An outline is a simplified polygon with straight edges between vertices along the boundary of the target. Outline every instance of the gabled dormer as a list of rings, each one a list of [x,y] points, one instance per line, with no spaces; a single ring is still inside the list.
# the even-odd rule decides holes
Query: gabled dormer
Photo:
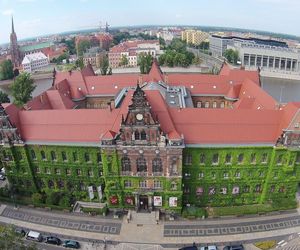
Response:
[[[120,139],[122,144],[129,145],[157,145],[160,141],[161,131],[159,122],[157,118],[154,118],[151,112],[151,107],[148,102],[144,91],[143,91],[138,84],[133,94],[132,100],[132,104],[128,108],[128,112],[125,118],[123,116],[120,131]]]

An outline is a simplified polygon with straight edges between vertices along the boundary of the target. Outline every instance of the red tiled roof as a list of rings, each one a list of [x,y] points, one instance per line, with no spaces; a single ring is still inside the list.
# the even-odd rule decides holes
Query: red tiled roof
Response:
[[[282,129],[287,128],[300,107],[300,103],[291,103],[279,110],[277,102],[259,87],[259,76],[257,71],[250,72],[242,70],[230,69],[226,64],[222,69],[220,75],[188,74],[168,74],[168,85],[173,86],[184,86],[189,89],[192,95],[222,95],[226,98],[239,99],[234,104],[232,109],[226,109],[172,108],[167,105],[164,98],[159,90],[145,90],[146,97],[151,106],[151,111],[154,117],[158,117],[162,131],[171,139],[180,139],[183,134],[185,143],[192,144],[274,144],[282,133]],[[65,72],[57,73],[54,87],[27,104],[29,111],[24,110],[20,111],[13,105],[6,106],[6,110],[12,121],[21,130],[21,137],[26,141],[100,143],[100,137],[111,139],[119,132],[122,116],[126,116],[132,98],[133,90],[129,90],[122,102],[120,107],[111,111],[107,109],[87,109],[73,110],[74,104],[70,98],[84,98],[88,95],[99,95],[114,96],[125,87],[135,87],[138,82],[162,81],[164,76],[155,62],[148,75],[132,74],[119,74],[104,76],[94,76],[90,68],[79,72]]]
[[[224,109],[194,109],[190,108],[181,110],[172,108],[169,110],[177,130],[184,135],[185,143],[190,144],[261,144],[273,144],[276,142],[278,135],[278,128],[283,112],[274,110],[260,110],[262,111],[252,110]]]

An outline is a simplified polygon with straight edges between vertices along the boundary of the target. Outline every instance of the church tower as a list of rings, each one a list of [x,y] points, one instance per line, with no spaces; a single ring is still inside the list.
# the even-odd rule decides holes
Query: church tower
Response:
[[[10,37],[10,49],[11,59],[14,66],[15,67],[19,67],[21,62],[20,53],[17,41],[17,37],[14,29],[14,25],[13,16],[12,19],[12,31]]]

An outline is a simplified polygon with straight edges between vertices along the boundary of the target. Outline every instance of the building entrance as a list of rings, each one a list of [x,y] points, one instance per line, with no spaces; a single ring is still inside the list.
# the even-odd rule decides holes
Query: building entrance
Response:
[[[149,209],[148,208],[148,196],[146,195],[141,195],[139,198],[139,208],[145,210]]]

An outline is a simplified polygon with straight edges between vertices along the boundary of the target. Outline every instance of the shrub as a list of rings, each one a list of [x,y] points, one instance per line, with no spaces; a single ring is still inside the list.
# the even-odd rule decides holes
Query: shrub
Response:
[[[32,196],[32,200],[33,204],[38,204],[43,203],[43,198],[42,194],[38,193],[33,193]]]
[[[190,207],[186,207],[183,209],[182,216],[186,218],[198,218],[207,217],[207,213],[206,209],[202,208],[194,207],[196,206],[192,206]]]
[[[97,215],[106,215],[108,211],[108,209],[106,206],[102,208],[82,208],[81,210],[85,213],[89,213]]]

